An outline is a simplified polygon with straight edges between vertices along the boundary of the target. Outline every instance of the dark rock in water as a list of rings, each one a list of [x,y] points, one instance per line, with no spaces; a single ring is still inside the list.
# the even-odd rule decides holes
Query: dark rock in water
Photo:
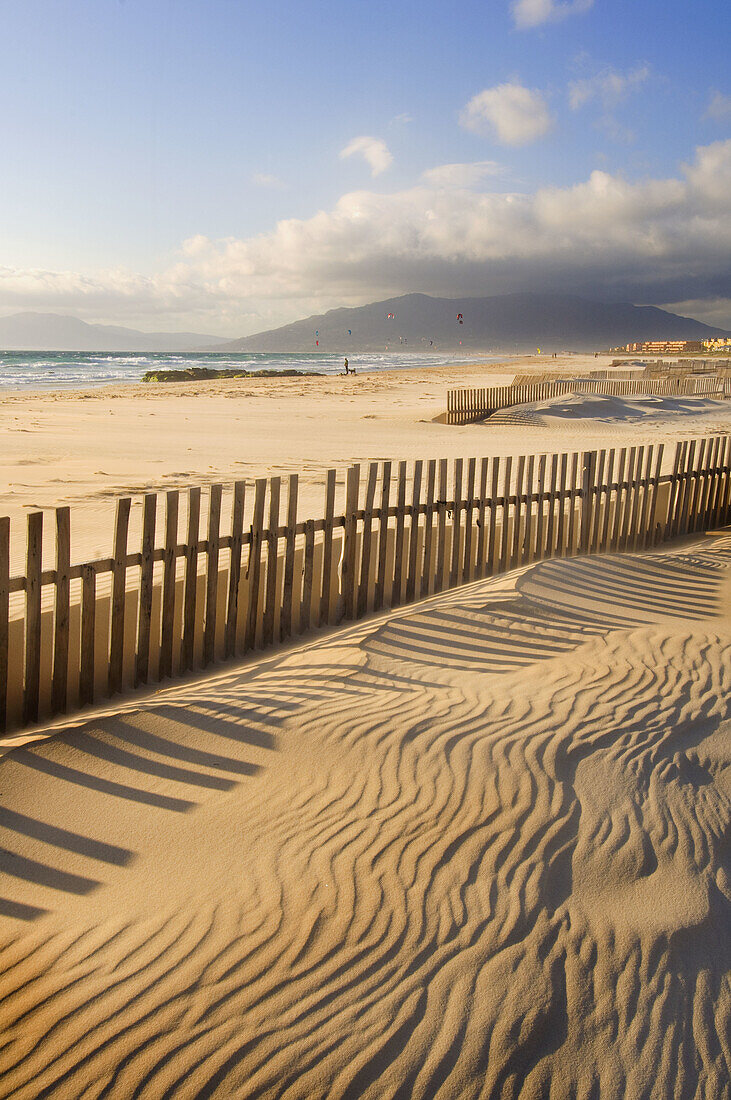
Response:
[[[243,378],[252,377],[256,378],[317,377],[324,376],[322,372],[310,372],[293,369],[279,370],[268,369],[256,370],[249,370],[237,368],[216,369],[207,367],[190,367],[185,369],[167,370],[151,370],[146,372],[142,378],[142,382],[179,382],[191,380],[200,380],[226,378]]]

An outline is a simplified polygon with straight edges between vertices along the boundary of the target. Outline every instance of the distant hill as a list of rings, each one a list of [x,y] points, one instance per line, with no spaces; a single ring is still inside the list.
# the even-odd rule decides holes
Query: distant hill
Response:
[[[410,294],[355,308],[340,308],[271,330],[218,345],[220,351],[296,352],[313,351],[331,352],[345,355],[359,351],[399,350],[480,351],[503,352],[541,350],[593,351],[634,341],[665,339],[704,339],[729,333],[654,307],[602,303],[564,295],[521,293],[493,297],[449,299]]]
[[[147,333],[128,328],[86,323],[75,317],[49,313],[24,312],[0,318],[0,350],[27,351],[43,351],[174,352],[196,350],[205,346],[211,349],[226,342],[223,338],[200,333]]]

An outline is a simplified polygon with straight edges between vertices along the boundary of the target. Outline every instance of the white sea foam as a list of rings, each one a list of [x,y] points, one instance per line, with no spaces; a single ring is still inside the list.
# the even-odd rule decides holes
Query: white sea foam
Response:
[[[301,353],[162,353],[150,354],[128,353],[50,352],[7,352],[0,352],[0,389],[23,389],[42,390],[139,382],[148,370],[181,370],[194,367],[256,371],[270,370],[283,371],[292,369],[329,375],[342,373],[344,355]],[[467,356],[395,352],[351,354],[348,363],[359,373],[453,365],[464,362]]]

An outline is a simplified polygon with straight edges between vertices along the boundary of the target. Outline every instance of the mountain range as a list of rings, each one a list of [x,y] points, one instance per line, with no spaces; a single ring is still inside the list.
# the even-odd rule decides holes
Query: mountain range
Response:
[[[207,334],[187,333],[144,332],[122,327],[87,323],[75,317],[50,313],[23,312],[0,318],[0,350],[23,351],[146,352],[181,352],[208,347],[215,351],[215,345],[227,342],[223,338]]]
[[[317,351],[344,354],[359,351],[458,351],[463,350],[506,352],[541,350],[594,351],[635,341],[673,339],[697,340],[731,334],[653,306],[637,306],[627,303],[603,303],[565,295],[522,293],[480,298],[440,298],[414,293],[354,308],[339,308],[288,325],[218,345],[220,351],[305,352]]]
[[[0,318],[0,351],[170,352],[201,351],[220,352],[317,352],[343,354],[385,351],[494,352],[498,353],[534,351],[537,346],[546,351],[592,351],[644,340],[683,339],[695,340],[731,335],[725,331],[655,307],[592,301],[574,296],[532,293],[453,299],[414,293],[353,308],[338,308],[287,325],[234,340],[201,333],[144,332],[122,327],[87,323],[75,317],[48,313],[24,312]]]

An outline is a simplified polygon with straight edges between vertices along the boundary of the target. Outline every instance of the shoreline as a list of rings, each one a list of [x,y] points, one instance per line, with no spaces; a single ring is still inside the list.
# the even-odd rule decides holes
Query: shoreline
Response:
[[[85,379],[50,382],[4,383],[0,377],[0,393],[78,392],[89,389],[142,385],[145,374],[165,370],[167,366],[185,371],[204,361],[230,364],[231,380],[239,368],[235,365],[238,355],[241,360],[241,378],[248,378],[285,376],[299,365],[303,376],[337,377],[343,374],[342,364],[347,353],[340,354],[282,353],[279,357],[263,353],[145,353],[43,352],[0,352],[0,371],[3,365],[3,356],[34,356],[41,360],[46,356],[98,359],[100,363],[117,361],[130,364],[135,360],[146,360],[138,365],[139,377]],[[400,373],[422,369],[459,368],[474,364],[476,360],[485,365],[521,357],[517,354],[495,355],[488,353],[474,353],[466,362],[459,358],[459,353],[436,355],[393,351],[380,353],[352,353],[349,358],[358,368],[358,374]],[[64,363],[60,360],[58,366],[46,363],[49,373],[63,369]],[[391,359],[394,364],[383,367],[377,364],[383,358]],[[271,367],[272,360],[281,363],[281,370]],[[398,361],[412,359],[414,363]]]
[[[577,355],[555,359],[533,355],[493,362],[305,378],[251,378],[101,386],[75,390],[0,393],[0,429],[5,443],[0,459],[0,515],[11,517],[13,573],[23,571],[26,517],[32,511],[71,506],[72,553],[76,561],[106,556],[110,553],[116,499],[132,495],[132,531],[140,521],[142,495],[171,489],[298,473],[302,515],[320,515],[327,470],[370,461],[499,456],[607,447],[617,444],[617,427],[594,420],[568,432],[557,428],[473,425],[457,427],[436,422],[445,411],[448,389],[507,384],[516,375],[546,370],[585,372],[612,360]],[[666,441],[731,430],[731,401],[728,414],[622,427],[622,444]],[[45,551],[53,557],[53,515],[47,516]]]

